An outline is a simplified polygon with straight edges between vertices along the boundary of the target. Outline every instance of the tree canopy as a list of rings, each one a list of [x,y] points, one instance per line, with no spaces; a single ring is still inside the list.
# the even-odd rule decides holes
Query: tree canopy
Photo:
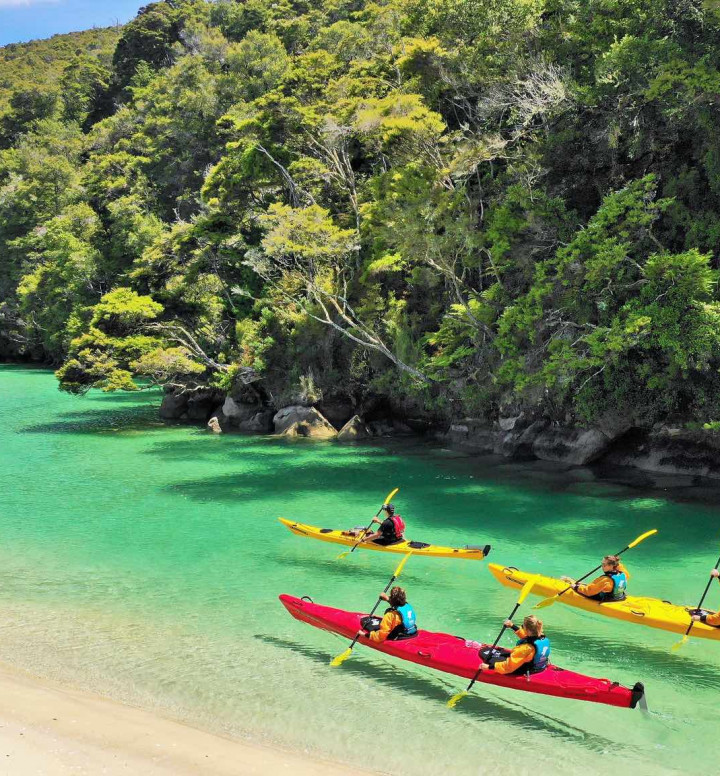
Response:
[[[370,394],[417,403],[442,416],[495,415],[512,407],[530,406],[552,419],[590,421],[609,411],[629,412],[643,424],[675,417],[691,423],[720,420],[720,133],[720,10],[700,0],[374,0],[172,0],[148,4],[129,25],[0,49],[0,356],[53,362],[63,391],[132,390],[148,384],[231,387],[239,381],[263,381],[272,395],[289,395],[311,375],[321,392],[357,398]]]

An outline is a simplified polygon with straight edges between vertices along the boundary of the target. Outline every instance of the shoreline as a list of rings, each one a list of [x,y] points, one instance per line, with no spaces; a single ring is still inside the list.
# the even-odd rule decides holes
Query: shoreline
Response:
[[[23,776],[42,774],[49,776],[104,774],[108,776],[139,774],[146,776],[236,776],[240,774],[274,774],[285,772],[298,776],[368,776],[371,772],[323,759],[304,752],[292,751],[223,737],[118,701],[37,677],[5,663],[0,663],[0,774]]]

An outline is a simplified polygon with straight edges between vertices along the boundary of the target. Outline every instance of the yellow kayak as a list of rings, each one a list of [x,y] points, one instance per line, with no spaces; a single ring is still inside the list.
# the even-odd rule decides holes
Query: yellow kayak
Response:
[[[418,541],[403,541],[390,545],[382,546],[371,542],[359,544],[357,550],[364,549],[405,554],[411,551],[418,556],[457,558],[476,560],[483,560],[490,551],[490,545],[479,547],[469,545],[461,548],[449,547],[429,544]],[[279,518],[280,522],[287,526],[294,534],[305,536],[323,541],[351,547],[356,544],[359,538],[346,531],[328,529]]]
[[[569,590],[555,601],[602,615],[675,633],[684,634],[691,621],[689,611],[695,606],[682,606],[654,598],[646,597],[628,596],[624,601],[600,603]],[[495,578],[503,585],[514,588],[522,588],[525,583],[533,574],[497,564],[488,564],[488,568]],[[545,576],[539,576],[531,591],[532,595],[540,596],[544,598],[555,595],[567,587],[567,583],[559,579]],[[690,634],[695,637],[720,640],[720,629],[696,621]]]

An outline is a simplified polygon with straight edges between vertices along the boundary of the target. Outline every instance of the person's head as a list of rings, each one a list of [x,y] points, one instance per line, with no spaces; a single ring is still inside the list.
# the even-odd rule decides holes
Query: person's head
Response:
[[[391,590],[389,594],[389,603],[393,608],[397,608],[403,606],[407,603],[406,591],[402,588],[398,586],[394,586]]]
[[[543,632],[543,622],[533,615],[528,615],[523,622],[523,627],[529,637],[533,638],[537,638],[541,636]]]
[[[393,504],[389,503],[385,503],[382,508],[388,516],[392,516],[395,512],[395,508]]]
[[[618,556],[614,555],[608,555],[603,558],[602,563],[602,567],[603,571],[610,572],[618,571],[620,564],[620,560]]]

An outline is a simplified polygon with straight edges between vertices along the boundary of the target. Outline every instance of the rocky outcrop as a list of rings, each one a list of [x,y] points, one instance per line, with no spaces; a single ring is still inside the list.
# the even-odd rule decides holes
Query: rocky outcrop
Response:
[[[414,434],[413,429],[407,424],[402,421],[395,419],[386,418],[368,423],[368,428],[373,436],[405,436]]]
[[[344,425],[338,433],[338,441],[354,441],[366,439],[372,436],[370,430],[363,420],[356,414]]]
[[[272,419],[276,435],[309,437],[318,438],[333,438],[337,436],[337,431],[321,413],[313,407],[307,407],[296,405],[281,409]]]
[[[697,476],[720,479],[720,436],[717,432],[703,429],[692,430],[676,427],[658,426],[649,431],[635,430],[618,441],[602,461],[616,465],[636,468],[645,471],[673,475]]]
[[[535,457],[542,460],[566,463],[570,465],[586,465],[599,459],[609,448],[613,440],[597,428],[556,427],[550,426],[538,434],[532,444],[532,451]]]
[[[594,427],[588,428],[554,425],[542,418],[534,420],[521,415],[502,417],[492,424],[485,420],[468,418],[453,423],[442,437],[444,441],[463,450],[479,454],[494,454],[518,460],[535,459],[564,463],[570,465],[584,465],[597,460],[607,452],[616,438],[625,431],[624,425],[618,424],[612,433],[609,427],[604,429]]]
[[[201,390],[186,391],[166,390],[159,412],[161,418],[167,420],[179,420],[200,423],[206,423],[223,399],[222,393],[215,389],[210,388]]]
[[[242,421],[237,427],[239,431],[247,433],[262,434],[271,434],[274,429],[273,419],[275,412],[271,409],[266,409],[255,413],[252,417]]]
[[[179,420],[186,411],[188,402],[188,394],[178,392],[171,390],[166,390],[159,411],[160,417],[165,420]]]

